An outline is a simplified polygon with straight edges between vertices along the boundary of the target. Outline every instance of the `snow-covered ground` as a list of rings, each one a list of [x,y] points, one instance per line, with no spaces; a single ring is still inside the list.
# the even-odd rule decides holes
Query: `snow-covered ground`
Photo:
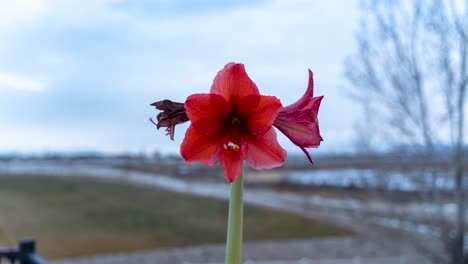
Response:
[[[350,187],[366,189],[367,188],[377,189],[394,190],[409,192],[424,190],[428,190],[432,188],[433,178],[430,171],[413,171],[409,172],[395,171],[382,171],[367,169],[337,169],[333,170],[317,170],[295,171],[289,172],[285,181],[296,184],[315,186],[344,187]],[[439,190],[453,190],[454,186],[453,176],[446,172],[437,172],[434,184]]]

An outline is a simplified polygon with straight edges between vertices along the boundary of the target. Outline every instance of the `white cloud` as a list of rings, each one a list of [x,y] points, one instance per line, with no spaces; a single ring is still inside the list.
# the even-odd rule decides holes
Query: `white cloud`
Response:
[[[127,147],[160,146],[163,151],[179,145],[166,143],[163,131],[155,132],[146,122],[147,116],[154,115],[154,110],[145,104],[164,98],[182,101],[190,93],[207,92],[216,73],[226,63],[230,61],[245,63],[248,72],[263,93],[277,96],[286,104],[290,104],[302,95],[307,85],[307,68],[313,69],[316,82],[316,95],[326,95],[320,115],[323,134],[327,141],[324,145],[325,149],[333,143],[341,145],[348,140],[351,131],[350,120],[355,108],[346,106],[336,84],[340,77],[343,57],[352,50],[352,31],[357,22],[356,1],[337,1],[323,2],[302,0],[264,1],[217,10],[201,10],[163,15],[141,14],[118,5],[118,0],[85,0],[81,1],[51,0],[26,1],[22,0],[7,0],[8,7],[0,0],[0,38],[10,40],[0,44],[0,54],[27,56],[32,58],[10,58],[10,65],[4,58],[0,64],[6,73],[0,73],[0,89],[13,89],[27,91],[42,91],[49,87],[49,94],[33,100],[37,105],[54,106],[55,122],[42,106],[35,113],[35,118],[30,125],[41,131],[33,137],[37,142],[23,143],[22,139],[10,139],[17,144],[23,144],[25,148],[48,148],[55,149],[61,146],[99,148],[121,145],[123,140],[136,138]],[[65,126],[56,115],[66,115],[71,109],[59,109],[65,97],[71,97],[66,90],[75,88],[74,82],[89,84],[89,88],[80,88],[73,99],[78,105],[83,104],[88,109],[95,107],[94,102],[100,102],[103,96],[111,97],[103,87],[112,87],[112,96],[129,99],[109,106],[117,109],[118,123],[106,123],[116,131],[120,124],[132,122],[137,124],[123,128],[120,139],[112,132],[106,137],[107,141],[99,140],[91,144],[85,140],[104,130],[98,127],[85,137],[81,132],[60,141],[54,141],[52,124],[58,127]],[[80,112],[75,121],[80,124],[79,132],[97,119],[105,117],[104,112],[97,112],[91,117]],[[47,78],[47,84],[28,77],[11,75],[13,70],[17,73],[33,73]],[[136,131],[147,133],[135,138]],[[180,128],[177,133],[182,137],[184,129]],[[0,142],[0,149],[10,141]],[[10,124],[12,128],[19,126],[19,122]],[[9,116],[16,115],[12,109]],[[11,30],[4,34],[6,28]]]
[[[25,24],[33,25],[37,20],[41,18],[46,14],[47,8],[47,2],[43,0],[2,0],[0,3],[0,31],[14,31],[18,29],[16,28]]]
[[[2,73],[0,71],[0,90],[3,89],[13,89],[30,92],[39,92],[44,91],[46,88],[46,84],[40,81],[31,79],[27,77],[21,76]]]

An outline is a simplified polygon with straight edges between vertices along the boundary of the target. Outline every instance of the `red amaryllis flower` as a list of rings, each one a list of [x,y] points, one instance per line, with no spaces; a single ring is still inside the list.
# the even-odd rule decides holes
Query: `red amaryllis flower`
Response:
[[[198,161],[207,165],[213,165],[219,161],[223,168],[225,178],[230,182],[234,181],[241,173],[243,160],[251,167],[257,169],[273,168],[281,165],[285,160],[286,152],[277,142],[276,134],[272,127],[278,114],[283,108],[277,97],[260,95],[255,83],[249,78],[242,64],[229,63],[216,76],[209,94],[195,94],[188,97],[185,103],[186,113],[191,122],[181,146],[181,154],[185,160],[189,162]]]
[[[230,63],[216,75],[210,94],[196,94],[188,97],[185,103],[180,103],[164,100],[150,104],[163,112],[157,115],[157,124],[151,120],[159,128],[164,126],[173,140],[175,125],[191,120],[192,124],[187,131],[181,147],[181,153],[185,160],[189,162],[198,161],[207,165],[213,165],[219,162],[224,169],[225,177],[231,182],[238,176],[242,168],[242,163],[245,159],[248,165],[256,169],[271,168],[281,165],[286,155],[285,151],[279,146],[272,125],[276,127],[288,137],[291,141],[302,149],[311,163],[312,159],[305,148],[318,147],[323,139],[320,134],[317,117],[320,104],[323,96],[313,97],[313,74],[309,69],[309,82],[305,94],[296,102],[283,108],[276,97],[260,95],[256,86],[247,75],[242,64]]]
[[[286,135],[293,143],[301,148],[308,158],[311,163],[313,162],[309,154],[305,148],[314,147],[318,147],[323,140],[320,134],[318,121],[317,117],[320,104],[323,96],[313,97],[313,73],[309,69],[309,81],[307,89],[304,95],[299,100],[283,109],[278,115],[273,125]]]

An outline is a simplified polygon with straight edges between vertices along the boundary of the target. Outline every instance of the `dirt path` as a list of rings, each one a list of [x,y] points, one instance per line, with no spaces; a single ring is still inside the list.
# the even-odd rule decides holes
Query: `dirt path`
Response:
[[[412,256],[413,252],[409,249],[397,248],[387,248],[383,250],[382,245],[359,236],[355,237],[341,238],[328,238],[308,240],[275,241],[255,242],[246,242],[244,246],[244,250],[243,254],[245,262],[254,262],[269,263],[273,260],[277,261],[281,260],[290,263],[309,263],[305,260],[326,260],[331,261],[330,258],[335,260],[329,264],[350,263],[361,263],[359,262],[349,262],[353,259],[357,259],[355,254],[359,252],[361,258],[396,259],[391,256],[404,256],[397,259],[406,261],[404,262],[388,262],[391,263],[420,263],[418,264],[430,263],[428,258],[416,257]],[[64,260],[51,262],[51,264],[138,264],[166,263],[171,264],[194,263],[200,264],[213,263],[223,263],[225,250],[224,245],[207,245],[192,247],[143,252],[138,252],[126,254],[117,254],[111,255],[68,260]],[[406,262],[412,260],[420,260],[417,262]],[[382,263],[380,261],[372,263]]]

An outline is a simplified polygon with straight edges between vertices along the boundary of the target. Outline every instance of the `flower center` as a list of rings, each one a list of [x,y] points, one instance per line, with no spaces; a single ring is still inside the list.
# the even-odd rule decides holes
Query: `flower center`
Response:
[[[239,118],[233,115],[232,117],[232,121],[231,124],[234,125],[241,125],[241,122]]]
[[[222,144],[223,151],[231,154],[232,155],[238,155],[240,152],[240,148],[242,123],[241,119],[234,111],[231,115],[231,118],[226,120],[227,122],[231,122],[226,124],[227,129],[228,127],[229,134],[228,138],[224,139],[226,140],[224,144]]]

